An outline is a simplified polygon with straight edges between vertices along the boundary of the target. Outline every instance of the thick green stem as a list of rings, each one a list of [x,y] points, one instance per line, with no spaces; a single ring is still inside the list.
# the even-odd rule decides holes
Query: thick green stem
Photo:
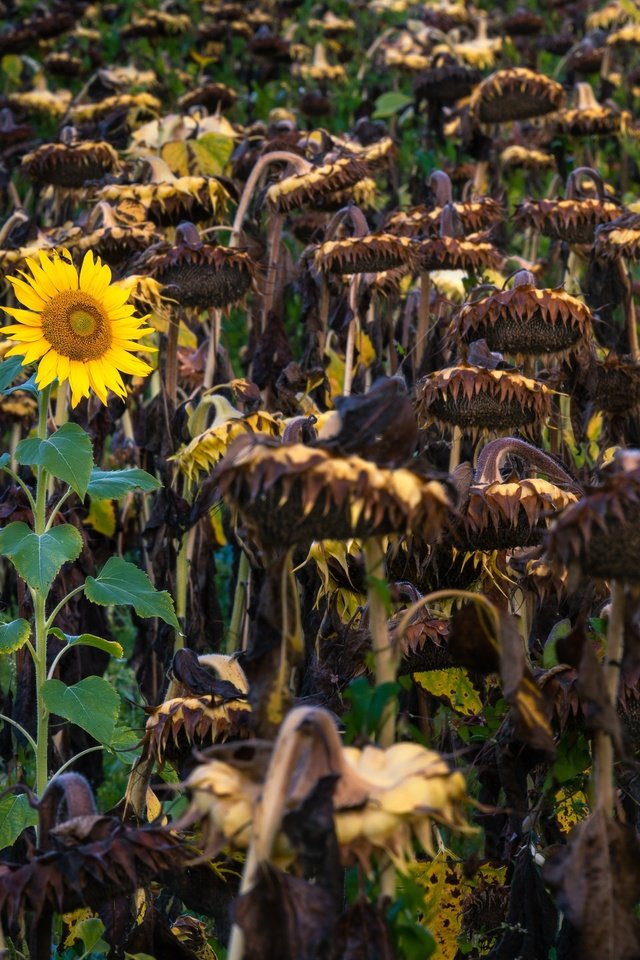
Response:
[[[370,630],[374,657],[376,685],[380,686],[386,683],[392,683],[396,680],[397,658],[391,645],[388,628],[388,620],[382,585],[385,578],[385,558],[380,539],[373,537],[365,541],[363,548],[367,578],[367,592]],[[386,707],[382,720],[378,739],[381,745],[386,748],[392,745],[395,739],[395,699],[390,699]]]
[[[240,648],[242,638],[247,602],[247,593],[251,569],[249,559],[245,551],[241,549],[231,618],[226,648],[228,655]]]
[[[184,637],[186,628],[188,587],[190,567],[193,551],[195,532],[195,526],[184,534],[176,559],[176,614],[181,626],[181,631],[176,631],[174,643],[174,651],[184,647]]]
[[[48,778],[48,740],[49,712],[42,697],[42,690],[47,677],[47,628],[45,608],[46,596],[38,589],[31,590],[34,607],[35,646],[35,674],[37,709],[36,754],[36,793],[41,798],[47,786]],[[46,494],[48,482],[48,472],[43,466],[38,466],[36,476],[36,492],[34,518],[34,532],[40,536],[46,532]],[[39,395],[39,409],[38,434],[39,439],[46,439],[50,388],[45,388]]]

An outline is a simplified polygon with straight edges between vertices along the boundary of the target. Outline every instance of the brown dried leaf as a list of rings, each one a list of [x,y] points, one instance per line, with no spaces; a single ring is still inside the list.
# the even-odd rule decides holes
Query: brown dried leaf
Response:
[[[559,905],[572,925],[579,930],[581,960],[637,960],[640,956],[640,926],[634,912],[635,905],[640,897],[640,846],[635,830],[628,826],[614,822],[601,810],[597,810],[574,828],[567,845],[547,861],[543,873],[545,881],[557,891]]]

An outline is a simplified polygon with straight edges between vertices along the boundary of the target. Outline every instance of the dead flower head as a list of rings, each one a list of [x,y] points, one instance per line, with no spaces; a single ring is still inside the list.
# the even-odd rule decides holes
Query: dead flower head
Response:
[[[244,758],[251,746],[250,741],[239,759],[227,751],[196,768],[185,784],[193,793],[192,816],[205,821],[209,834],[217,835],[217,844],[245,850],[251,841],[253,822],[261,796],[271,781],[279,779],[279,756],[293,757],[294,771],[286,780],[278,797],[280,818],[298,807],[311,792],[321,777],[332,774],[337,777],[333,798],[335,830],[344,864],[359,861],[369,870],[373,856],[387,856],[402,870],[414,856],[414,841],[433,856],[433,824],[439,823],[455,830],[469,830],[461,814],[461,804],[467,795],[462,773],[452,771],[442,756],[415,743],[397,743],[385,750],[371,745],[362,749],[342,746],[332,715],[316,707],[293,710],[283,723],[266,773],[255,764],[250,767]],[[285,835],[281,832],[276,836],[271,858],[286,864],[295,858]]]
[[[591,313],[584,303],[561,289],[537,289],[532,273],[520,270],[515,276],[512,289],[497,291],[484,298],[467,303],[460,311],[453,325],[453,334],[460,342],[468,344],[473,340],[485,339],[490,350],[518,355],[567,355],[588,339],[591,333]]]
[[[331,162],[327,162],[313,168],[308,172],[287,177],[271,185],[267,191],[266,198],[270,206],[280,212],[287,212],[309,204],[314,205],[321,199],[326,199],[337,192],[354,186],[365,177],[368,171],[367,164],[356,156],[344,156]]]
[[[252,533],[263,546],[280,547],[313,540],[344,539],[405,532],[415,527],[420,529],[425,539],[438,536],[447,519],[450,505],[449,494],[441,482],[425,478],[407,468],[385,469],[358,456],[331,456],[329,452],[297,443],[281,444],[258,437],[240,437],[234,444],[214,474],[220,494],[228,504],[239,511]]]
[[[246,252],[228,247],[221,246],[214,242],[207,243],[203,242],[197,229],[191,222],[183,221],[176,230],[175,244],[161,243],[150,249],[147,256],[143,258],[144,269],[167,289],[166,293],[183,306],[191,307],[224,309],[242,300],[256,281],[256,271],[252,259]]]
[[[564,99],[564,92],[561,85],[542,74],[523,67],[511,67],[497,71],[480,83],[472,94],[470,107],[473,117],[482,124],[498,124],[546,115],[559,109]]]
[[[640,582],[640,471],[638,451],[625,450],[619,454],[600,486],[587,489],[585,496],[565,511],[554,524],[547,541],[547,555],[556,564],[568,568],[578,567],[585,575],[601,579]]]
[[[578,168],[571,173],[568,179],[565,199],[553,200],[526,200],[516,208],[514,223],[532,227],[546,236],[575,244],[593,244],[596,227],[601,224],[610,222],[620,217],[623,211],[619,204],[605,196],[605,185],[598,173],[590,168]],[[587,177],[595,184],[597,196],[587,196],[579,187],[582,177]]]
[[[487,369],[466,364],[459,365],[434,372],[419,385],[417,411],[421,427],[434,422],[446,427],[457,426],[468,432],[487,431],[508,432],[519,429],[530,430],[540,426],[550,414],[552,391],[543,384],[512,371]]]
[[[375,273],[405,267],[411,267],[415,262],[414,245],[409,238],[396,236],[390,233],[373,233],[365,236],[326,241],[317,247],[314,257],[315,265],[318,270],[325,273],[349,274],[360,273]]]
[[[106,173],[117,173],[120,167],[118,154],[109,143],[101,141],[75,141],[73,128],[64,128],[62,142],[44,144],[32,152],[25,155],[22,160],[22,169],[32,179],[59,187],[75,189],[82,188],[88,180],[100,180]]]

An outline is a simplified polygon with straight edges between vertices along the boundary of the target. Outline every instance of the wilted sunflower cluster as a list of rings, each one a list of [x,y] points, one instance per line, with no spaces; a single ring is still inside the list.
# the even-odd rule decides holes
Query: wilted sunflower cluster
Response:
[[[85,732],[64,722],[53,730],[52,757],[89,778],[110,817],[73,805],[73,779],[53,791],[54,818],[12,834],[1,790],[26,782],[20,737],[35,732],[32,680],[11,637],[0,636],[0,754],[0,933],[19,953],[32,918],[31,956],[47,956],[54,911],[65,915],[66,949],[80,949],[78,909],[106,912],[120,883],[123,895],[103,933],[114,955],[203,957],[228,946],[230,959],[367,956],[369,930],[384,957],[425,956],[458,956],[631,957],[640,955],[634,905],[640,898],[637,846],[639,737],[640,369],[636,307],[640,276],[640,10],[634,2],[506,4],[397,0],[309,3],[286,0],[174,0],[168,3],[3,0],[0,4],[0,425],[7,470],[0,488],[0,525],[32,516],[18,446],[35,428],[38,392],[51,389],[49,424],[76,422],[89,432],[99,470],[143,468],[163,486],[84,504],[71,492],[54,513],[83,533],[83,553],[53,581],[51,610],[68,597],[64,635],[126,637],[122,675],[108,674],[130,705],[129,741],[101,751]],[[176,632],[134,607],[128,621],[86,604],[78,585],[113,554],[136,558],[154,584],[173,592],[180,629]],[[29,615],[33,600],[0,558],[1,619]],[[106,669],[96,649],[64,660],[64,683],[80,683]],[[500,895],[501,921],[488,931],[479,910],[486,870]],[[71,892],[71,876],[101,878],[92,896]],[[24,893],[28,881],[46,892],[42,912]],[[189,868],[172,867],[177,846],[188,848]],[[92,832],[104,861],[92,875]],[[599,902],[609,888],[618,913]]]

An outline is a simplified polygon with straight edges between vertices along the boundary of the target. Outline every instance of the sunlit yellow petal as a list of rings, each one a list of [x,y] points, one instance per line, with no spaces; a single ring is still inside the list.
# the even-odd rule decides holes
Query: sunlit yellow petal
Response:
[[[1,307],[2,310],[14,319],[23,324],[36,327],[41,327],[41,315],[30,311],[17,308],[7,307]]]
[[[32,310],[41,311],[45,305],[45,300],[29,285],[24,281],[16,277],[8,277],[13,287],[16,298],[25,306]]]
[[[47,386],[55,380],[57,376],[57,354],[55,350],[51,350],[41,359],[36,376],[36,382],[39,387],[43,388]]]
[[[122,372],[139,376],[145,376],[152,372],[152,368],[146,363],[134,356],[116,347],[112,347],[107,355]]]
[[[26,257],[25,262],[29,268],[36,284],[42,295],[49,299],[53,297],[59,292],[56,286],[34,259],[30,257]]]
[[[19,324],[12,324],[0,328],[0,333],[7,335],[15,335],[25,342],[34,342],[42,337],[42,330],[39,328],[29,327]]]
[[[90,386],[85,364],[80,361],[70,361],[69,380],[72,392],[72,406],[76,406],[83,397],[88,397],[90,393]]]

